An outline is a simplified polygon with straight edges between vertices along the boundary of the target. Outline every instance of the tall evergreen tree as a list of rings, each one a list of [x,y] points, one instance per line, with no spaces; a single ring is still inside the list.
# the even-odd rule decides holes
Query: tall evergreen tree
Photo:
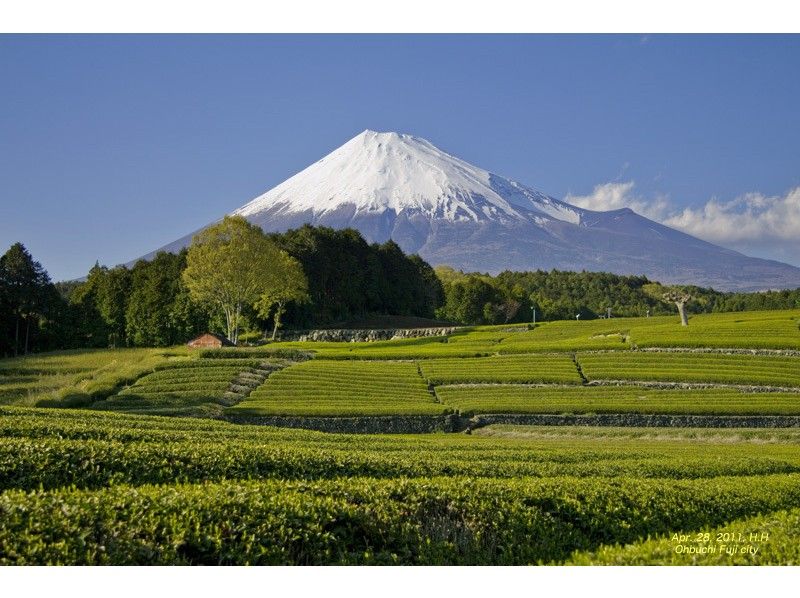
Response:
[[[48,290],[51,285],[49,277],[39,262],[35,261],[22,243],[16,242],[0,259],[0,300],[3,304],[5,338],[5,352],[9,351],[14,355],[27,354],[38,331],[39,322],[45,316],[48,305],[47,298]]]
[[[98,311],[104,320],[109,331],[109,346],[126,345],[126,312],[128,304],[128,299],[131,292],[131,272],[123,266],[119,266],[105,271],[98,289],[97,300]]]
[[[108,347],[111,331],[105,319],[100,311],[100,295],[107,269],[96,263],[90,270],[85,281],[71,291],[69,295],[70,303],[72,307],[77,336],[79,340],[80,346],[97,348]]]

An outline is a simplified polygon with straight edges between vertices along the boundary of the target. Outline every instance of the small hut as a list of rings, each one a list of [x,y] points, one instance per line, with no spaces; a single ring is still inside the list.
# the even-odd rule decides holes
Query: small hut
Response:
[[[190,348],[219,348],[231,346],[236,346],[232,342],[222,335],[211,333],[205,333],[189,341],[187,344]]]

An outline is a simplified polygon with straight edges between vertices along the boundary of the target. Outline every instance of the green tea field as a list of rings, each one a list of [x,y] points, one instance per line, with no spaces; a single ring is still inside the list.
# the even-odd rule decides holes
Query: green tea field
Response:
[[[795,531],[800,510],[800,310],[694,316],[686,329],[667,317],[464,328],[448,336],[363,343],[276,342],[261,347],[212,350],[128,349],[64,352],[0,360],[0,564],[800,564],[800,542]]]

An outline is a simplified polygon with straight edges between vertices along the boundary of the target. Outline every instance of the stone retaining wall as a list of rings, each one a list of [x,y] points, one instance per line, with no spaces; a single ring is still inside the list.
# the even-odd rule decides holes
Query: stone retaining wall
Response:
[[[734,348],[709,348],[675,347],[640,347],[635,350],[642,352],[665,353],[707,353],[737,355],[779,356],[786,356],[795,357],[800,356],[800,351],[791,349],[756,349]]]
[[[711,415],[667,415],[645,414],[606,414],[584,415],[522,414],[485,414],[473,417],[470,421],[470,427],[475,428],[493,424],[535,425],[540,426],[603,426],[626,427],[680,427],[725,428],[800,428],[800,416],[733,416]]]
[[[737,390],[742,392],[759,393],[800,393],[800,387],[790,387],[720,383],[706,382],[678,382],[656,381],[630,380],[607,380],[600,379],[590,381],[583,386],[594,387],[600,386],[633,387],[638,387],[656,389],[682,389],[686,390],[701,389],[726,389]]]
[[[288,341],[344,342],[363,342],[438,336],[444,337],[456,331],[459,327],[438,327],[434,328],[392,329],[326,329],[302,331],[287,331],[281,334],[281,340]]]
[[[800,416],[739,416],[705,415],[623,414],[567,415],[545,414],[483,414],[468,418],[453,414],[440,416],[383,416],[337,417],[267,416],[229,415],[224,418],[233,423],[307,429],[335,433],[372,434],[412,434],[442,432],[461,432],[493,424],[552,426],[650,427],[749,428],[800,428]]]
[[[352,417],[314,417],[292,416],[252,416],[227,414],[226,419],[234,423],[305,429],[337,433],[395,433],[410,434],[440,432],[457,432],[467,428],[467,420],[455,415],[429,416],[374,416]]]

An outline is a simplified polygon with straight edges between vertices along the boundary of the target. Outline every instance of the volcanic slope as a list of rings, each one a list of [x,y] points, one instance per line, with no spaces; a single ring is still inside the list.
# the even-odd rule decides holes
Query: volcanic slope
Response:
[[[233,212],[261,226],[267,232],[280,232],[306,224],[358,229],[370,243],[394,239],[407,253],[417,253],[432,264],[446,264],[469,271],[487,271],[548,269],[606,271],[622,274],[642,274],[665,283],[695,284],[725,290],[755,290],[800,287],[800,269],[786,264],[751,257],[711,244],[648,219],[627,208],[604,212],[585,210],[473,165],[444,152],[423,138],[392,132],[381,133],[367,130],[300,172]],[[174,252],[192,242],[190,234],[160,249]]]

